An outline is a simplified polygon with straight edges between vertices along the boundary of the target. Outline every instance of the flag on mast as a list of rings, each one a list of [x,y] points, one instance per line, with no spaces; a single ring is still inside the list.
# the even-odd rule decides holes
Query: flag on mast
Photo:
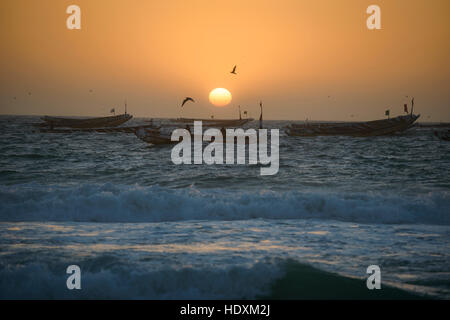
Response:
[[[408,108],[407,104],[404,104],[404,112],[407,113],[408,113]]]
[[[390,111],[388,108],[385,112],[385,115],[389,117],[390,115]]]

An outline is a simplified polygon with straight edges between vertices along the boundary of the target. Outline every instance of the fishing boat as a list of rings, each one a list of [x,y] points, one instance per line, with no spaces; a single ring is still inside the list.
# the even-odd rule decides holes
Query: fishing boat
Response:
[[[450,130],[446,130],[448,131],[434,131],[434,135],[438,137],[440,139],[446,141],[450,141]]]
[[[179,119],[174,119],[173,122],[193,125],[194,121],[202,121],[202,122],[204,126],[213,127],[239,127],[244,125],[249,122],[255,120],[251,118],[241,119],[205,119],[183,118],[177,118]]]
[[[240,116],[240,119],[230,120],[201,119],[185,118],[181,118],[175,119],[175,125],[167,125],[163,127],[141,128],[135,131],[136,136],[140,139],[148,143],[155,144],[155,145],[172,144],[177,143],[177,141],[171,141],[171,132],[182,124],[185,130],[191,131],[191,137],[193,134],[194,121],[202,121],[201,127],[210,128],[214,127],[219,129],[225,137],[225,128],[234,128],[239,127],[253,120],[252,118],[242,119]],[[259,120],[259,128],[262,129],[262,102],[260,103],[261,113]],[[249,141],[245,140],[246,145]]]
[[[164,145],[177,143],[177,141],[172,141],[171,138],[170,134],[161,132],[161,128],[155,127],[142,127],[135,131],[135,135],[140,139],[145,142],[155,145]]]
[[[79,128],[95,128],[116,127],[126,122],[132,118],[132,115],[126,114],[124,114],[105,117],[89,118],[69,118],[55,117],[45,116],[40,119],[45,122],[37,125],[43,127],[48,127],[52,128],[56,127]]]
[[[163,128],[152,128],[148,127],[142,127],[135,131],[136,136],[143,141],[151,144],[158,145],[164,145],[175,144],[180,141],[171,141],[171,132],[167,130],[167,127]],[[258,138],[255,132],[254,139],[249,136],[244,135],[242,140],[235,135],[234,138],[237,142],[242,141],[246,145],[253,145],[258,143]],[[192,139],[198,137],[203,143],[203,134],[193,133],[190,127],[190,134]],[[228,138],[227,134],[224,129],[220,130],[222,137],[222,142],[225,144]]]
[[[131,134],[142,128],[148,128],[150,129],[155,127],[152,125],[142,125],[140,126],[134,126],[112,127],[90,128],[51,128],[47,127],[49,126],[39,128],[39,131],[43,133],[65,133],[69,134],[74,133],[127,133]]]
[[[420,115],[409,114],[392,118],[365,122],[343,122],[321,123],[314,123],[292,124],[286,127],[287,134],[291,136],[331,136],[336,135],[362,137],[388,135],[403,132],[412,127],[414,123],[420,116]]]
[[[434,128],[438,129],[445,128],[450,128],[450,123],[440,122],[442,123],[417,123],[416,126],[420,128]]]

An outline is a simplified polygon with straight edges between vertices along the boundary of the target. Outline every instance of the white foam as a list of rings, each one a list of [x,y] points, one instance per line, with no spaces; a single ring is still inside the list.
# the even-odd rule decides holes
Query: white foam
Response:
[[[148,222],[198,220],[236,220],[260,218],[269,219],[329,219],[365,223],[403,223],[450,224],[448,209],[450,205],[450,192],[438,192],[414,196],[393,196],[377,194],[332,193],[316,192],[275,192],[271,191],[249,192],[198,189],[194,188],[182,189],[173,189],[154,186],[150,187],[88,184],[69,187],[57,186],[52,187],[35,184],[9,186],[0,186],[0,221],[69,221],[92,222]]]

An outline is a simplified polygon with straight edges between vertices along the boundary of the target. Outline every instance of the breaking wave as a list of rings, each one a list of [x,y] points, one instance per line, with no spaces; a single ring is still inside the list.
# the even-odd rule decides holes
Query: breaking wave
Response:
[[[265,219],[326,219],[365,223],[402,224],[413,224],[417,223],[450,225],[450,216],[447,211],[450,204],[450,192],[441,191],[413,196],[395,196],[383,194],[356,193],[304,192],[298,191],[280,192],[272,191],[246,192],[198,189],[194,187],[183,189],[173,189],[156,186],[147,187],[106,184],[89,184],[74,186],[44,186],[35,184],[8,186],[0,186],[0,221],[47,221],[106,222],[151,222],[197,220],[243,220],[260,218]]]
[[[270,291],[271,283],[282,275],[282,264],[258,262],[252,266],[235,266],[227,268],[206,268],[201,269],[185,268],[178,269],[169,268],[151,271],[136,270],[135,266],[121,266],[113,268],[105,268],[102,264],[96,268],[86,268],[81,264],[82,271],[81,290],[68,290],[66,286],[66,280],[68,276],[65,272],[67,265],[52,266],[42,263],[28,264],[24,266],[0,266],[0,299],[226,299],[253,299]]]
[[[187,299],[191,300],[206,299],[290,299],[294,298],[337,299],[411,299],[426,298],[424,292],[400,290],[386,285],[383,290],[366,290],[364,279],[349,278],[335,273],[329,273],[291,259],[278,259],[266,258],[249,266],[205,267],[197,269],[186,267],[178,269],[170,268],[155,270],[139,270],[134,266],[117,264],[106,268],[102,263],[105,257],[111,261],[111,257],[100,256],[94,259],[100,264],[96,266],[86,262],[81,264],[81,290],[67,290],[66,283],[68,276],[65,271],[68,265],[59,265],[40,263],[13,266],[0,264],[0,299],[165,299]]]

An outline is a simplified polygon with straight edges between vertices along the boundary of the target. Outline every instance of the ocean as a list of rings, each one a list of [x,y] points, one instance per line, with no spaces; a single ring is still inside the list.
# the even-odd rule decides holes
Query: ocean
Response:
[[[132,134],[114,133],[41,133],[30,124],[40,121],[38,116],[0,116],[0,299],[221,299],[366,297],[367,266],[378,265],[381,270],[382,291],[392,287],[419,297],[450,299],[450,144],[434,137],[432,129],[416,128],[401,135],[363,138],[343,137],[290,137],[281,132],[279,149],[280,159],[279,173],[272,176],[260,176],[260,165],[176,165],[171,162],[171,146],[150,146]],[[66,269],[70,264],[81,267],[81,290],[68,290]],[[282,129],[289,121],[265,121],[264,126]],[[137,118],[126,125],[138,125],[149,119]],[[348,278],[356,291],[344,287]]]

